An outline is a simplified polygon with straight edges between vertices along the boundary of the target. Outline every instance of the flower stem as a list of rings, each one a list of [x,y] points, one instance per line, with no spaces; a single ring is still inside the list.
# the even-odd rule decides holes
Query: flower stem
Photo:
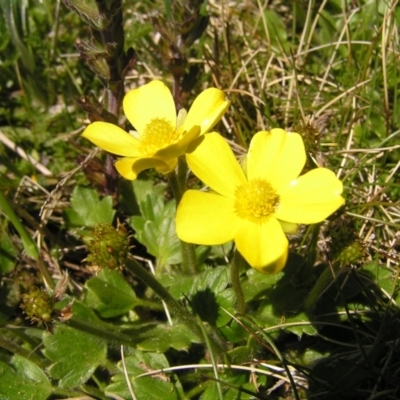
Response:
[[[179,159],[178,166],[176,171],[172,171],[168,176],[170,186],[176,202],[177,207],[186,189],[186,177],[187,167],[186,163],[183,159]],[[186,272],[192,275],[196,274],[198,272],[198,268],[197,259],[195,251],[195,246],[189,243],[181,241],[182,257],[182,265]]]
[[[198,271],[197,260],[196,254],[195,251],[195,246],[192,244],[182,241],[181,240],[182,258],[182,263],[186,271],[191,275],[196,275]]]
[[[168,178],[171,190],[176,201],[177,206],[178,206],[184,193],[186,189],[186,177],[187,167],[186,162],[182,159],[178,159],[178,165],[175,171],[173,171],[168,174]]]
[[[234,255],[231,266],[231,280],[232,286],[236,296],[236,305],[237,313],[244,315],[246,310],[246,305],[243,292],[241,287],[240,280],[240,271],[245,264],[245,261],[236,248]]]

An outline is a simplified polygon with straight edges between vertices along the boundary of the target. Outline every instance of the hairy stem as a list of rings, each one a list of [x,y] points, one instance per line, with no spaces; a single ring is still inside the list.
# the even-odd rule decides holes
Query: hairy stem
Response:
[[[244,296],[240,282],[240,271],[245,264],[245,261],[241,255],[236,248],[230,269],[231,273],[231,280],[232,286],[236,296],[236,308],[238,313],[245,316],[246,309],[246,305],[245,301]]]
[[[187,166],[184,160],[180,159],[178,165],[177,170],[172,172],[168,175],[169,183],[177,205],[178,206],[186,189],[186,178]],[[195,251],[195,246],[189,243],[181,241],[182,257],[182,264],[185,271],[189,274],[195,275],[198,271],[197,259]]]

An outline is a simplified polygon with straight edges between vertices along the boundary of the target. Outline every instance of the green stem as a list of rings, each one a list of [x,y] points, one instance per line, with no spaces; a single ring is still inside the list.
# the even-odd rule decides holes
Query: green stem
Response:
[[[195,251],[195,246],[192,244],[183,241],[179,241],[181,242],[182,258],[182,264],[186,272],[191,275],[196,275],[198,271],[197,260],[196,254]]]
[[[164,286],[160,284],[154,276],[145,269],[133,258],[126,259],[126,268],[133,274],[148,286],[164,301],[175,316],[190,329],[201,342],[204,342],[204,336],[203,331],[195,317],[175,299]],[[221,347],[214,341],[210,341],[214,354],[220,355],[222,351]]]
[[[130,336],[120,333],[112,331],[96,324],[87,322],[77,318],[72,317],[65,323],[69,326],[80,331],[87,333],[105,340],[109,342],[121,344],[131,347],[135,347],[137,343],[135,343]]]
[[[338,263],[333,263],[332,268],[326,267],[324,271],[320,275],[312,288],[309,292],[304,302],[304,308],[307,312],[311,312],[318,302],[322,296],[330,287],[335,281],[337,276],[340,272],[340,267]]]
[[[178,206],[186,189],[186,182],[187,164],[181,157],[178,161],[177,171],[172,171],[168,176],[170,187],[174,196],[177,206]],[[182,257],[182,265],[184,269],[188,274],[195,275],[198,271],[198,266],[196,254],[194,245],[186,242],[181,241]]]
[[[100,33],[104,48],[108,50],[108,56],[103,58],[108,65],[108,70],[109,78],[107,82],[107,96],[105,96],[107,110],[117,116],[118,116],[124,92],[124,78],[123,71],[126,66],[126,62],[124,50],[124,43],[125,41],[123,25],[122,0],[114,0],[113,4],[113,10],[108,9],[110,3],[104,2],[98,2],[99,12],[107,18],[109,23],[105,25],[104,29],[100,29]],[[113,48],[110,47],[113,43]]]
[[[177,206],[178,206],[184,193],[186,189],[186,172],[187,168],[185,162],[179,158],[177,169],[173,171],[168,174],[168,178],[171,190],[176,201]]]
[[[214,353],[212,348],[211,343],[203,325],[198,325],[202,328],[203,334],[203,336],[207,345],[209,349],[209,353],[212,365],[213,365],[213,370],[219,396],[219,400],[223,400],[223,394],[221,384],[219,378],[219,373],[217,365],[218,362],[214,356]],[[199,324],[201,324],[201,320],[198,316]]]
[[[148,308],[152,310],[161,311],[165,310],[164,309],[164,307],[160,304],[156,302],[151,301],[142,299],[137,299],[137,306]]]
[[[231,273],[231,280],[232,286],[236,296],[236,304],[237,312],[242,315],[245,315],[246,308],[246,304],[244,296],[240,282],[240,271],[246,262],[236,248],[230,269]]]
[[[305,257],[306,261],[305,265],[307,265],[309,271],[306,271],[307,274],[311,273],[313,268],[312,266],[316,264],[315,263],[317,258],[317,243],[319,239],[320,235],[320,233],[321,223],[317,224],[311,225],[308,228],[308,232],[311,232],[311,240],[308,246],[307,247],[307,252]],[[307,235],[304,236],[307,237]]]
[[[44,263],[42,254],[39,254],[38,263],[38,265],[37,263],[40,273],[41,271],[42,276],[47,288],[54,290],[55,288],[55,284],[50,274],[48,269]]]
[[[46,363],[35,354],[31,351],[21,347],[17,344],[1,335],[0,336],[0,347],[4,348],[5,349],[14,354],[16,354],[21,356],[33,362],[39,366],[43,368],[47,366]]]

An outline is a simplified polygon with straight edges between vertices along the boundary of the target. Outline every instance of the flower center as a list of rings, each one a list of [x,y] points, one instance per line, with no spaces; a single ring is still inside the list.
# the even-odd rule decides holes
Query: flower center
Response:
[[[173,128],[170,122],[162,118],[154,118],[145,126],[144,131],[140,138],[141,144],[141,149],[143,153],[151,154],[159,150],[164,148],[177,141],[179,137],[179,132]]]
[[[262,223],[268,219],[276,210],[279,204],[279,197],[271,185],[266,181],[262,179],[255,179],[237,188],[236,191],[235,210],[238,216],[256,223]]]

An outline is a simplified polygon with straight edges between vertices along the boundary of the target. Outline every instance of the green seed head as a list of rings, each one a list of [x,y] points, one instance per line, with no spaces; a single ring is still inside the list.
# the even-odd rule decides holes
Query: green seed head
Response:
[[[355,266],[359,265],[363,263],[367,260],[368,256],[368,252],[366,250],[364,243],[356,240],[351,243],[347,246],[343,248],[343,249],[339,254],[336,259],[341,265],[346,266]]]
[[[53,300],[49,294],[44,291],[44,289],[40,289],[36,286],[32,286],[28,292],[22,295],[23,302],[21,307],[29,320],[30,318],[32,322],[38,321],[37,322],[46,324],[51,322],[52,318],[52,314],[54,310],[53,304]]]
[[[293,131],[299,133],[302,137],[307,151],[315,152],[319,149],[320,137],[320,132],[319,128],[317,124],[312,117],[308,117],[303,120],[297,122],[293,127]]]
[[[112,269],[121,268],[125,265],[125,261],[128,255],[129,247],[129,236],[124,226],[118,223],[117,228],[115,228],[108,223],[101,223],[95,227],[90,234],[83,239],[88,248],[89,254],[86,259],[93,269],[99,269],[108,268]]]

